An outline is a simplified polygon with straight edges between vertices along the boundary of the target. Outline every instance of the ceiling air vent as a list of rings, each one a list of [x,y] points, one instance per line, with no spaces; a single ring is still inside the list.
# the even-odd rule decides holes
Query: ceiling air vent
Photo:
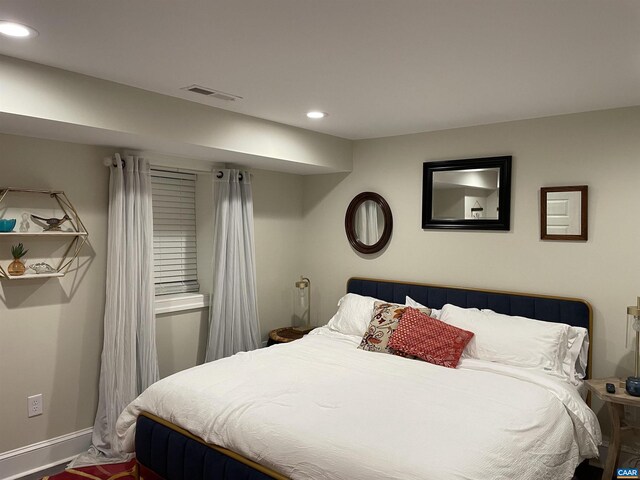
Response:
[[[209,88],[198,85],[192,85],[187,87],[183,87],[182,89],[198,94],[226,101],[234,101],[242,99],[243,97],[227,93],[221,91],[217,91]]]

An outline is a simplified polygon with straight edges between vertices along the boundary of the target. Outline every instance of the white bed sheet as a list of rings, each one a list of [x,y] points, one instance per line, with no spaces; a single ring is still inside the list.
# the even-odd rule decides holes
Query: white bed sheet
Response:
[[[225,447],[294,479],[330,479],[513,480],[570,479],[580,460],[595,456],[602,437],[595,414],[584,403],[575,387],[544,374],[465,358],[456,370],[409,359],[357,349],[360,338],[319,328],[299,341],[237,355],[177,373],[154,384],[127,407],[118,420],[117,429],[122,451],[133,452],[136,416],[143,410],[158,415],[211,443]]]

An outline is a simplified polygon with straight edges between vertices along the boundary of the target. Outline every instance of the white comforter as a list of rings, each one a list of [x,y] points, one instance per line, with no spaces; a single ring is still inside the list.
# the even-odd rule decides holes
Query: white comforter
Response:
[[[122,450],[133,452],[136,416],[143,410],[160,416],[209,442],[228,448],[294,479],[329,479],[514,480],[570,479],[579,460],[596,456],[601,437],[597,419],[573,387],[543,374],[466,358],[455,370],[424,362],[356,349],[360,339],[320,328],[298,341],[234,356],[177,373],[154,384],[126,408],[116,426]]]

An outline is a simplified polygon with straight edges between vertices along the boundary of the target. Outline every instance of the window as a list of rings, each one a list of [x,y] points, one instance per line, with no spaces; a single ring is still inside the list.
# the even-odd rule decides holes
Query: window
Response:
[[[196,184],[196,174],[156,167],[151,169],[151,177],[153,210],[154,270],[156,295],[162,295],[200,291],[197,276],[196,220],[195,198]]]

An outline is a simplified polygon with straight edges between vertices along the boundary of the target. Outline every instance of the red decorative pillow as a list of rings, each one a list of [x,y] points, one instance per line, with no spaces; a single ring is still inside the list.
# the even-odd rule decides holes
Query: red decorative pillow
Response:
[[[475,333],[452,326],[431,317],[411,307],[407,307],[389,341],[388,346],[393,349],[414,356],[431,363],[451,368],[456,367],[464,349]]]

